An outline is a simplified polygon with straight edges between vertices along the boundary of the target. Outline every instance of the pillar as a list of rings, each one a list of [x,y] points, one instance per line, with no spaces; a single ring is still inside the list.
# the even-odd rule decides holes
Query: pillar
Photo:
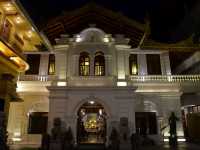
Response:
[[[160,55],[160,59],[161,67],[162,75],[171,75],[171,69],[169,56],[169,52],[165,52]]]
[[[40,59],[40,60],[39,75],[43,75],[42,76],[48,75],[48,71],[49,59],[49,55],[47,54],[41,54]]]
[[[138,62],[139,70],[138,75],[148,75],[147,66],[146,55],[144,54],[138,54]]]
[[[94,76],[95,75],[94,70],[94,61],[95,57],[94,59],[95,56],[94,55],[90,55],[90,76]]]
[[[62,52],[57,52],[55,55],[55,60],[56,72],[56,76],[57,76],[59,80],[65,80],[67,75],[67,59],[66,52],[64,51],[60,51]]]
[[[127,77],[130,73],[129,68],[129,53],[126,53],[125,56],[125,73]]]
[[[68,71],[70,76],[79,76],[79,59],[80,55],[73,55],[71,59],[71,61],[68,66]]]
[[[125,79],[125,60],[124,51],[122,50],[118,50],[117,53],[117,67],[118,75],[118,79]]]
[[[70,127],[72,131],[74,139],[74,142],[76,146],[77,144],[77,123],[78,115],[77,117],[76,113],[70,115],[66,115],[65,120],[67,127]]]
[[[113,73],[112,60],[112,56],[108,55],[105,55],[105,75],[107,76],[111,76]]]

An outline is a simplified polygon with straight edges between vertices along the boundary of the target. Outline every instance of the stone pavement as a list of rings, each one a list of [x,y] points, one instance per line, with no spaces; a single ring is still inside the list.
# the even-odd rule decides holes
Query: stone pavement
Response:
[[[160,146],[152,146],[152,147],[150,146],[146,147],[142,147],[136,150],[200,150],[200,145],[194,144],[182,143],[180,144],[176,147],[171,147],[167,144]]]
[[[180,144],[175,148],[176,147],[171,147],[167,144],[165,144],[161,146],[142,146],[138,149],[136,150],[200,150],[200,143],[199,145],[195,144],[182,143]],[[85,146],[81,148],[78,149],[83,150],[104,150],[106,149],[101,146],[96,145],[95,147],[94,145],[92,146],[90,145],[89,147]],[[13,150],[20,150],[20,148],[16,146],[14,149],[14,147],[10,149]],[[132,150],[131,149],[130,146],[127,150]],[[25,146],[23,147],[30,147],[27,145]],[[127,149],[119,149],[121,150],[125,150]],[[38,150],[37,148],[34,150]],[[1,150],[1,147],[0,149]]]
[[[136,150],[200,150],[200,145],[192,144],[180,143],[182,144],[180,144],[176,147],[171,147],[167,144],[160,146],[142,146],[138,149]],[[84,146],[79,148],[78,150],[106,150],[102,146],[96,145],[86,145]],[[123,149],[121,148],[120,150],[131,150],[131,147],[127,147],[126,149],[124,147]],[[107,150],[108,150],[110,149],[106,149]]]

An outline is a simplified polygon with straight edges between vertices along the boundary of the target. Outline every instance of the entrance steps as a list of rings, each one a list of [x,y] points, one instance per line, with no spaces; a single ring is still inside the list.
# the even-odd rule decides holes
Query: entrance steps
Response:
[[[103,144],[80,144],[79,146],[78,144],[77,150],[106,150],[105,145]]]

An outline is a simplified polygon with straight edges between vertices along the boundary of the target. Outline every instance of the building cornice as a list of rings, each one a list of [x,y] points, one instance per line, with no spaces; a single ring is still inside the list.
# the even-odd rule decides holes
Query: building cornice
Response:
[[[62,86],[63,87],[59,86],[48,86],[47,89],[51,91],[61,90],[62,92],[62,90],[73,91],[75,90],[80,91],[100,91],[98,90],[107,91],[135,91],[136,89],[137,88],[133,86],[121,87],[107,87],[109,86],[105,87],[90,87],[92,86],[88,87],[89,86],[85,87],[76,87]]]

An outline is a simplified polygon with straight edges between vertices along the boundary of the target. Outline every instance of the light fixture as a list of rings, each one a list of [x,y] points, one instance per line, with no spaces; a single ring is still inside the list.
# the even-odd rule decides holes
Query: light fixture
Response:
[[[7,5],[7,7],[11,7],[12,6],[11,3],[8,2]]]
[[[11,8],[12,6],[10,2],[8,2],[5,6],[5,10],[8,11],[9,11],[13,8]]]
[[[81,109],[81,113],[84,117],[85,114],[85,110],[83,109]]]
[[[99,109],[99,114],[102,115],[102,109]]]
[[[10,60],[16,60],[18,58],[16,56],[12,56],[11,55]]]
[[[137,67],[138,66],[134,65],[132,67],[132,74],[135,74],[133,75],[137,74]]]
[[[21,133],[19,132],[14,132],[12,140],[15,142],[17,142],[21,141],[21,137],[20,139]]]
[[[185,142],[187,140],[184,138],[178,138],[177,141],[180,142]]]
[[[184,138],[178,138],[177,141],[180,142],[186,142],[186,139]],[[164,138],[163,141],[165,142],[169,142],[169,138]]]
[[[173,81],[172,78],[173,80],[172,76],[168,76],[167,79],[170,83],[171,82]]]
[[[21,136],[21,133],[19,132],[14,132],[14,136],[17,137]]]
[[[19,142],[23,139],[20,138],[12,138],[13,142]]]
[[[164,138],[164,142],[169,142],[169,139],[168,138]]]
[[[93,101],[89,101],[89,102],[92,106],[95,102]]]
[[[61,80],[61,82],[57,82],[57,86],[66,86],[66,82],[62,82]]]
[[[27,35],[30,39],[31,38],[33,34],[31,30],[30,29],[27,33]]]
[[[88,66],[89,64],[89,62],[85,62],[85,65]]]
[[[109,41],[109,38],[108,37],[104,37],[103,41],[106,43],[110,42]]]
[[[117,82],[117,86],[127,86],[127,82]]]
[[[22,23],[22,18],[19,16],[17,16],[15,20],[17,24],[18,24]]]
[[[82,40],[82,39],[79,34],[78,36],[77,34],[76,38],[76,42],[81,42]]]

